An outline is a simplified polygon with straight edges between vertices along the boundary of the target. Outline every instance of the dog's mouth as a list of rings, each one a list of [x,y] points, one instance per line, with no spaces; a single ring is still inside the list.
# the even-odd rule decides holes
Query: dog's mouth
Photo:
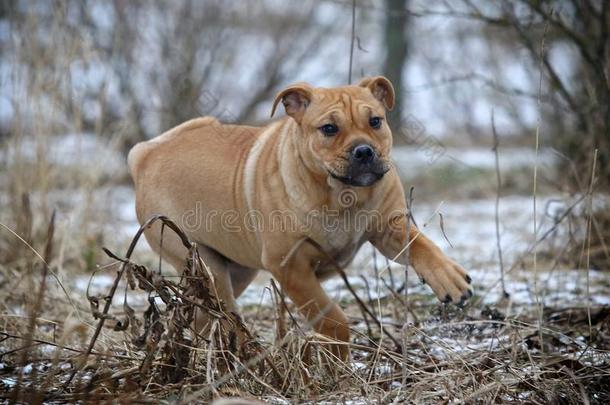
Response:
[[[373,185],[383,177],[390,169],[389,165],[381,163],[373,165],[368,165],[367,167],[357,166],[355,167],[350,165],[344,174],[340,174],[333,170],[328,170],[329,175],[347,185],[358,187],[367,187]]]

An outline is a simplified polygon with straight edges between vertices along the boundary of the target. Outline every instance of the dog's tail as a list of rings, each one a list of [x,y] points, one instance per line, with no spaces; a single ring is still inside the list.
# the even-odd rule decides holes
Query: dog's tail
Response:
[[[131,176],[135,183],[136,179],[137,169],[139,166],[139,164],[150,149],[151,148],[149,142],[151,141],[144,141],[138,143],[131,148],[128,154],[127,161],[129,169]]]
[[[220,124],[220,122],[215,118],[210,116],[206,116],[190,120],[173,128],[158,136],[147,141],[140,142],[132,147],[128,154],[127,161],[130,173],[135,183],[137,180],[137,174],[142,163],[150,151],[159,145],[184,132],[202,126]]]

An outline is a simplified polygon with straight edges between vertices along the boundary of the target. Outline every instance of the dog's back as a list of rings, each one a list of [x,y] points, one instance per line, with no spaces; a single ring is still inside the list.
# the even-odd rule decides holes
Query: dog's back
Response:
[[[210,116],[203,117],[190,120],[175,127],[158,136],[147,141],[139,142],[129,151],[127,160],[130,173],[135,183],[137,180],[137,175],[140,165],[145,161],[146,157],[151,150],[164,143],[183,133],[209,125],[221,125],[219,121],[215,118]]]
[[[182,124],[153,139],[139,143],[132,148],[128,156],[129,169],[134,182],[136,194],[136,212],[140,224],[155,214],[166,215],[180,226],[192,240],[224,253],[240,234],[221,232],[226,213],[237,213],[245,210],[245,200],[243,196],[243,163],[261,128],[222,124],[213,117],[202,117]],[[159,244],[160,229],[156,226],[144,232],[152,247]],[[244,256],[250,261],[253,252],[242,252],[231,259],[240,262],[245,261]],[[176,250],[180,245],[176,239]],[[162,242],[173,244],[172,240]]]

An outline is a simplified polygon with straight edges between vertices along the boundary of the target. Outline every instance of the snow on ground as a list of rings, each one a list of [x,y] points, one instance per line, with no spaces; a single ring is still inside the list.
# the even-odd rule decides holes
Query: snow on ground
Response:
[[[416,221],[426,234],[448,254],[464,266],[471,275],[477,294],[484,297],[484,302],[495,303],[500,296],[499,270],[495,228],[495,200],[466,200],[445,202],[441,205],[427,203],[414,207]],[[527,196],[509,196],[501,198],[499,215],[500,221],[500,232],[505,268],[510,269],[513,264],[533,243],[533,199]],[[580,305],[586,302],[586,272],[569,269],[556,269],[550,272],[542,268],[538,275],[538,285],[540,293],[548,303],[563,301]],[[353,286],[362,292],[366,291],[365,279],[369,286],[369,294],[373,298],[387,294],[387,290],[375,275],[374,254],[371,244],[365,244],[346,271]],[[127,242],[139,227],[133,208],[133,191],[128,187],[120,187],[115,190],[102,191],[122,225],[117,233],[113,228],[114,236]],[[575,202],[578,197],[548,196],[537,200],[538,235],[542,235],[553,226],[556,218]],[[524,305],[535,302],[531,270],[524,271],[517,267],[507,274],[507,285],[515,304]],[[255,282],[238,300],[243,305],[268,304],[272,301],[268,288],[271,276],[262,270]],[[590,304],[610,305],[610,282],[605,272],[590,271]],[[337,299],[349,298],[350,294],[340,277],[334,277],[324,283],[329,294]],[[429,293],[428,288],[421,286],[415,273],[409,272],[409,288],[421,293]],[[377,270],[388,281],[387,261],[376,251]],[[396,264],[391,264],[392,271],[398,286],[403,282],[403,268]],[[102,274],[96,276],[93,286],[95,291],[105,283],[109,285],[113,279]],[[85,290],[89,276],[81,276],[77,281],[77,290]],[[442,212],[446,239],[441,231],[437,212]],[[139,251],[146,252],[149,248],[143,239]],[[557,231],[561,234],[566,230],[560,226]]]
[[[557,268],[549,271],[547,266],[542,264],[535,274],[531,267],[512,266],[528,249],[534,240],[533,229],[533,197],[512,195],[500,200],[500,234],[506,273],[506,287],[510,295],[510,306],[502,310],[505,315],[532,314],[537,302],[549,308],[580,308],[610,305],[610,279],[606,272]],[[495,218],[495,201],[491,199],[448,201],[442,204],[420,203],[413,208],[416,221],[426,234],[448,254],[464,265],[472,278],[477,302],[470,313],[477,313],[487,306],[495,308],[502,295],[496,241]],[[426,354],[440,360],[456,355],[465,356],[483,350],[500,350],[511,343],[509,335],[498,332],[497,325],[480,321],[466,322],[441,320],[431,308],[430,314],[420,320],[421,324],[412,327],[412,333],[426,345]],[[396,264],[389,263],[369,244],[365,244],[346,271],[350,283],[364,301],[380,299],[377,304],[371,304],[381,322],[391,326],[396,324],[395,316],[381,302],[390,292],[384,285],[391,283],[390,271],[396,288],[404,282],[404,268]],[[542,235],[554,226],[555,220],[580,197],[555,195],[539,197],[537,203],[538,236]],[[133,194],[128,186],[115,193],[106,191],[122,224],[125,245],[138,226],[133,210]],[[237,301],[243,306],[272,305],[269,273],[261,271],[256,280]],[[589,348],[584,340],[575,340],[559,334],[559,339],[570,339],[571,352],[566,352],[566,356],[594,365],[605,364],[610,360],[607,355]],[[435,299],[427,300],[432,294],[428,286],[422,285],[414,272],[409,269],[407,286],[409,297],[431,303],[434,309]],[[324,283],[324,287],[330,296],[337,301],[354,299],[341,278],[335,276]],[[113,282],[115,273],[102,271],[91,280],[91,295],[103,295]],[[89,282],[89,275],[80,275],[72,278],[72,294],[77,296],[85,291]],[[128,301],[133,308],[146,307],[146,294],[129,292]],[[393,375],[393,369],[380,362],[374,372],[380,377]],[[121,307],[124,295],[121,287],[113,302],[117,308]],[[445,238],[440,228],[438,212],[443,213],[445,233],[451,244]],[[566,231],[562,224],[556,231],[561,237]],[[149,248],[143,240],[140,251],[144,252]],[[522,370],[523,378],[527,378],[531,371]],[[581,210],[586,207],[582,201],[575,209]],[[354,361],[354,369],[358,370],[358,361]]]
[[[477,295],[484,296],[484,302],[497,303],[501,293],[495,225],[495,201],[491,200],[446,201],[439,210],[443,213],[445,234],[453,246],[445,239],[440,228],[438,215],[434,215],[439,209],[438,205],[426,204],[414,208],[416,220],[427,236],[467,269],[472,278]],[[529,248],[533,241],[533,202],[531,197],[521,196],[509,196],[500,201],[500,232],[505,268],[510,269],[515,261]],[[538,274],[539,291],[547,303],[562,301],[581,307],[586,301],[586,270],[556,269],[550,272],[541,268]],[[366,290],[365,279],[369,286],[369,294],[373,298],[387,294],[387,290],[375,275],[375,267],[373,247],[367,243],[359,252],[351,265],[346,270],[351,284],[362,292]],[[532,270],[523,271],[519,266],[506,275],[507,288],[516,304],[525,305],[535,302]],[[538,235],[542,235],[554,225],[554,220],[575,201],[576,197],[564,199],[557,195],[538,199]],[[605,272],[589,271],[591,304],[610,305],[610,280]],[[263,289],[268,286],[269,274],[262,273],[240,299],[243,304],[254,304],[270,300],[269,293]],[[339,298],[347,298],[351,296],[340,277],[334,277],[323,284],[330,295]],[[429,293],[429,288],[421,286],[415,273],[409,270],[409,288],[420,293]],[[387,262],[377,251],[376,258],[378,272],[388,281]],[[402,283],[404,271],[400,265],[392,264],[393,274],[398,286]],[[566,230],[560,226],[557,231],[560,235]]]
[[[452,166],[456,165],[480,169],[495,170],[495,156],[490,148],[474,147],[465,148],[445,147],[437,140],[431,142],[424,139],[414,146],[394,146],[391,157],[403,173],[416,173],[421,172],[421,168],[428,165],[443,166]],[[553,165],[557,158],[550,149],[541,148],[537,157],[533,148],[517,147],[504,147],[499,152],[499,158],[500,168],[502,172],[513,169],[524,167],[533,167],[536,162],[540,165]]]
[[[115,148],[112,142],[90,133],[74,133],[57,136],[42,136],[38,137],[26,136],[14,139],[8,143],[6,148],[0,149],[0,162],[9,165],[19,162],[26,163],[35,163],[43,156],[47,163],[58,168],[76,167],[85,172],[93,173],[98,177],[119,175],[125,170],[126,164],[122,156]]]

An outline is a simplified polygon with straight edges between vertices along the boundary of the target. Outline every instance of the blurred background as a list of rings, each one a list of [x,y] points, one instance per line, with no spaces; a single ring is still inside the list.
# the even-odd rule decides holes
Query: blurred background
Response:
[[[191,118],[210,114],[227,123],[267,124],[274,95],[292,82],[305,81],[315,86],[341,86],[370,75],[386,75],[396,88],[397,106],[388,116],[394,136],[393,160],[407,191],[412,190],[414,218],[420,228],[470,272],[475,294],[464,310],[439,304],[428,287],[365,244],[347,272],[350,284],[386,325],[409,342],[409,360],[419,362],[406,389],[413,403],[445,402],[452,397],[481,402],[609,403],[610,347],[610,0],[303,0],[299,1],[261,0],[57,0],[0,0],[0,324],[0,396],[19,402],[20,387],[37,402],[50,399],[79,400],[79,378],[65,397],[39,396],[61,393],[68,373],[75,373],[100,317],[99,302],[112,302],[109,320],[150,312],[156,298],[145,286],[130,292],[123,281],[113,301],[106,298],[120,262],[104,253],[105,246],[121,258],[139,226],[135,216],[133,187],[126,165],[127,152],[137,142],[151,138]],[[167,384],[163,377],[153,391],[146,372],[141,373],[143,353],[132,338],[140,335],[135,317],[127,334],[127,324],[107,322],[94,350],[114,356],[89,358],[88,372],[82,372],[85,402],[93,386],[115,399],[121,392],[179,399],[188,384]],[[386,392],[400,393],[405,381],[393,362],[379,363],[377,347],[367,351],[353,350],[357,378],[316,377],[331,390],[352,389],[340,398],[379,395],[379,403],[389,402]],[[263,272],[240,299],[245,320],[261,342],[283,354],[282,345],[273,346],[279,304],[274,307],[269,274]],[[365,346],[378,337],[340,277],[327,281],[324,288],[347,311],[356,343]],[[142,241],[132,260],[161,272],[161,262]],[[286,387],[268,379],[261,390],[236,384],[251,395],[276,395]],[[191,383],[207,375],[206,351],[198,347]],[[311,397],[291,373],[284,380],[297,385],[284,404]],[[281,355],[291,362],[301,354]],[[367,384],[375,373],[382,382]]]

